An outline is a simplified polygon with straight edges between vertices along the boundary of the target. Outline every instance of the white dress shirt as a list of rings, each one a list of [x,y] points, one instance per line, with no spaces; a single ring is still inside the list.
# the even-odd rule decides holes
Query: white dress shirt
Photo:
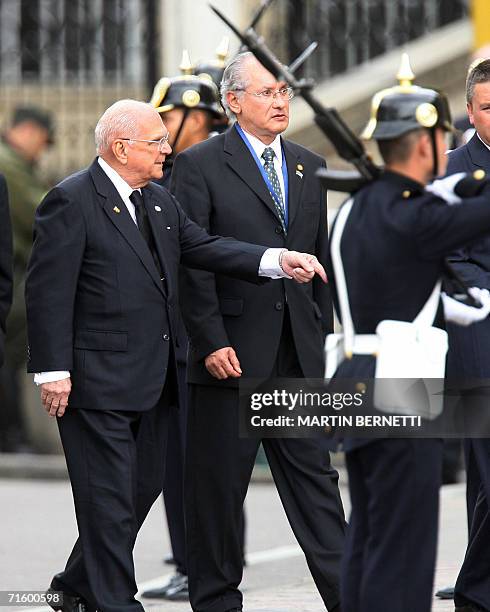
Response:
[[[137,223],[134,204],[131,202],[130,197],[134,190],[105,160],[98,156],[98,163],[114,185],[120,196],[126,206],[131,217],[137,226]],[[141,193],[140,189],[136,190]]]
[[[111,181],[125,204],[132,219],[137,225],[134,205],[129,198],[134,190],[126,182],[106,161],[99,157],[98,162],[102,169]],[[283,271],[279,264],[279,256],[281,252],[288,249],[278,248],[269,248],[264,252],[259,265],[258,275],[274,279],[283,278],[290,278]],[[48,371],[34,374],[34,382],[38,385],[45,383],[59,381],[70,377],[70,371]],[[261,155],[266,145],[255,139],[258,142],[262,145]]]

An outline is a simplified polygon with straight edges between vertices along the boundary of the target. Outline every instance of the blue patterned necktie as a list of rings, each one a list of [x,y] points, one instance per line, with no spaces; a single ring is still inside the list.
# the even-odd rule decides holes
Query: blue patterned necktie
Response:
[[[274,192],[270,191],[270,192],[284,232],[286,236],[287,230],[285,220],[284,202],[280,184],[274,165],[274,158],[275,154],[273,149],[270,147],[266,147],[262,153],[262,157],[265,161],[264,168],[271,184]]]

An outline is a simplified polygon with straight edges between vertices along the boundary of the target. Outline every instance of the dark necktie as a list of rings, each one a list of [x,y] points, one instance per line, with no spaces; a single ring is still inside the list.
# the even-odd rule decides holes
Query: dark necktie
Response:
[[[270,147],[266,147],[261,155],[265,162],[264,167],[274,192],[270,191],[270,192],[283,229],[286,235],[287,231],[285,220],[284,203],[280,184],[274,165],[274,158],[275,154],[273,149]]]
[[[134,190],[130,196],[130,200],[133,204],[135,208],[135,213],[137,225],[150,250],[153,248],[153,238],[150,225],[142,194],[138,190]]]
[[[147,212],[144,203],[143,195],[138,190],[134,190],[130,196],[130,200],[133,204],[135,208],[135,214],[138,227],[144,239],[145,240],[152,255],[161,277],[161,267],[154,241],[154,239]]]

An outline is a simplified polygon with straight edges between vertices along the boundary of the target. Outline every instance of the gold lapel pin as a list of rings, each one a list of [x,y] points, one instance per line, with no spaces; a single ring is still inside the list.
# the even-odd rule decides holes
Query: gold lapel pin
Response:
[[[113,211],[117,213],[120,213],[121,212],[119,208],[116,206],[114,206]]]
[[[304,169],[303,165],[298,163],[296,167],[296,172],[295,172],[298,177],[302,179],[303,177],[303,175],[302,170]]]
[[[299,171],[302,171],[304,168],[302,164],[297,164],[297,168],[295,168]]]

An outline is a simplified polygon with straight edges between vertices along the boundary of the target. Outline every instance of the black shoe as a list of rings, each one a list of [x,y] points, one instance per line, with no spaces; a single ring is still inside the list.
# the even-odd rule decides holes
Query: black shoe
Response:
[[[83,598],[71,591],[59,580],[58,575],[56,575],[53,579],[50,586],[46,592],[46,595],[49,600],[48,603],[53,610],[64,612],[90,612],[87,604]],[[63,593],[62,603],[57,603],[53,600],[60,591]]]
[[[189,601],[189,595],[188,580],[187,576],[182,576],[183,579],[179,582],[168,588],[164,597],[164,599],[172,601]]]
[[[436,597],[443,600],[452,600],[454,599],[454,595],[455,587],[453,586],[449,586],[451,587],[446,587],[437,591],[435,594]]]
[[[147,598],[160,599],[166,599],[170,597],[168,596],[174,594],[178,596],[172,600],[189,600],[188,589],[188,579],[186,575],[176,572],[169,580],[166,584],[161,587],[142,592],[142,596]],[[178,597],[179,591],[182,591],[182,598]]]

